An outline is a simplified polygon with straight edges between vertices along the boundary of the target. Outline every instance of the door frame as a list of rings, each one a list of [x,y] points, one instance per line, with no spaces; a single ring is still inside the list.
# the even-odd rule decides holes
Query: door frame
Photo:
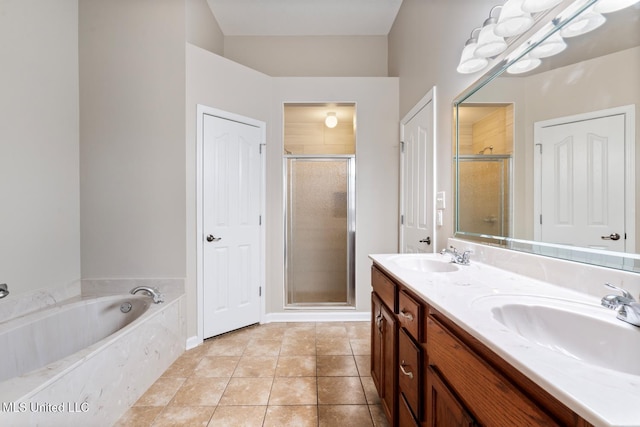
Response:
[[[266,284],[265,277],[265,254],[266,220],[265,216],[266,190],[266,123],[258,120],[204,105],[198,103],[197,110],[196,166],[196,275],[197,336],[198,344],[204,342],[204,237],[204,196],[203,192],[204,148],[204,116],[212,116],[252,126],[259,127],[261,134],[261,169],[260,176],[261,198],[260,202],[261,218],[260,239],[260,266],[259,277],[261,292],[260,323],[264,319],[266,307],[265,302]]]
[[[624,146],[625,158],[625,175],[624,179],[625,185],[625,231],[626,235],[625,246],[625,253],[635,253],[636,242],[635,208],[636,198],[635,193],[636,189],[635,176],[635,142],[636,138],[635,119],[635,104],[600,110],[535,122],[534,127],[533,149],[534,153],[534,173],[533,177],[534,185],[534,240],[539,240],[541,231],[539,221],[539,215],[541,211],[541,182],[540,178],[542,157],[538,149],[541,128],[607,117],[622,114],[625,118],[624,132],[625,136]]]
[[[404,191],[405,153],[404,147],[405,125],[417,114],[430,103],[432,103],[433,108],[433,112],[432,123],[433,121],[432,134],[433,141],[432,150],[432,163],[431,168],[433,172],[432,189],[433,198],[429,202],[432,213],[432,222],[431,227],[432,243],[431,247],[434,253],[435,251],[437,239],[436,234],[436,214],[435,210],[436,202],[436,176],[437,171],[436,166],[437,114],[436,91],[436,86],[433,86],[417,104],[404,116],[400,122],[400,170],[399,185],[400,189],[399,193],[399,212],[398,223],[399,229],[398,252],[401,252],[404,245],[404,232],[403,228],[405,215],[404,208],[405,195]]]

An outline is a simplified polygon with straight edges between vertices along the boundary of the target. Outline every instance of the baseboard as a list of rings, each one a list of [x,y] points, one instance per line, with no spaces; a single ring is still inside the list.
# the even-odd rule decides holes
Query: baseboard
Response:
[[[265,315],[262,320],[262,323],[283,322],[334,322],[357,321],[371,321],[371,312],[351,312],[347,313],[339,312],[315,312],[303,311],[305,312],[291,311],[293,312],[277,313],[270,313]]]
[[[198,346],[202,344],[202,340],[199,339],[198,336],[193,336],[186,339],[186,350],[189,350]]]

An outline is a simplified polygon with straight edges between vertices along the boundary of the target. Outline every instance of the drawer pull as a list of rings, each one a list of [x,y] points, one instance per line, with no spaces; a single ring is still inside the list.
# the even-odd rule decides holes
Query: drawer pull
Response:
[[[408,365],[406,365],[404,360],[403,359],[400,365],[400,368],[403,374],[407,376],[411,379],[413,379],[413,373],[409,371],[408,373],[404,368],[404,367]]]
[[[399,314],[403,317],[410,321],[413,321],[414,317],[410,312],[407,312],[403,309],[402,309]]]

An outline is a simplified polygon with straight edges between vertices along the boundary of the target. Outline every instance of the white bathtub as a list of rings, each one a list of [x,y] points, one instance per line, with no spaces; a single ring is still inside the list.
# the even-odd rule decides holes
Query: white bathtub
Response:
[[[70,426],[74,425],[109,426],[115,422],[184,350],[183,295],[168,296],[163,304],[154,304],[149,297],[124,294],[90,299],[73,298],[70,302],[0,323],[0,425],[25,426]],[[131,310],[125,314],[120,310],[124,303],[126,309],[131,303]]]

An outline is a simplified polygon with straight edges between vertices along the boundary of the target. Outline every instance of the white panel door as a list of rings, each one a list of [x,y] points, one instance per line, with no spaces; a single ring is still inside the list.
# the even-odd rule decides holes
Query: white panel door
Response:
[[[623,115],[609,116],[545,127],[541,129],[538,141],[541,145],[540,192],[540,240],[544,242],[618,251],[625,251],[625,119]]]
[[[261,185],[261,161],[260,157],[261,131],[259,127],[205,114],[203,124],[203,240],[204,272],[203,307],[204,339],[259,322],[260,318],[260,279],[261,235],[260,231]]]
[[[433,183],[434,175],[433,102],[429,102],[403,125],[404,133],[404,140],[402,188],[401,190],[403,194],[401,212],[404,216],[401,228],[402,240],[401,253],[415,253],[434,252],[434,235],[433,202],[434,198]]]

